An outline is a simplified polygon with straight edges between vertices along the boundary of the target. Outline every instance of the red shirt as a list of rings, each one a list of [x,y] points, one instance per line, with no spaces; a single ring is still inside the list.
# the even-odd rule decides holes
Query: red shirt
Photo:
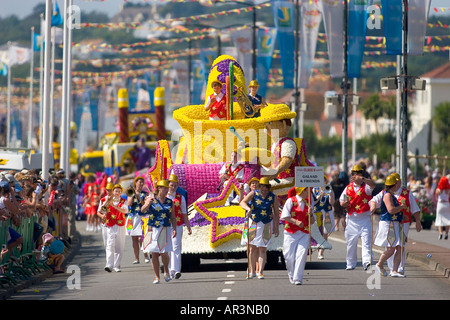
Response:
[[[294,233],[298,231],[301,231],[305,233],[309,234],[309,220],[308,215],[309,207],[306,203],[302,211],[300,208],[300,204],[299,204],[296,196],[292,196],[294,197],[291,197],[293,206],[291,210],[291,217],[302,222],[303,226],[301,227],[286,221],[285,226],[285,230],[290,233]]]
[[[220,119],[221,120],[226,120],[227,116],[226,109],[226,97],[224,94],[222,97],[218,102],[216,98],[217,96],[213,93],[210,97],[210,99],[214,102],[211,104],[209,116],[210,118],[214,118],[216,117]]]

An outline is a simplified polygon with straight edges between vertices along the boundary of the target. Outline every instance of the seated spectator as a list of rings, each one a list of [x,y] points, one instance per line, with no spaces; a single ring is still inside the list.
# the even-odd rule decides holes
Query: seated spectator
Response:
[[[53,236],[49,233],[45,233],[42,238],[43,246],[41,250],[40,261],[46,261],[47,264],[54,269],[54,273],[63,273],[64,271],[61,266],[65,258],[61,250],[58,250],[59,248],[55,251],[52,247],[52,243],[56,241],[62,242],[59,240],[55,240]]]

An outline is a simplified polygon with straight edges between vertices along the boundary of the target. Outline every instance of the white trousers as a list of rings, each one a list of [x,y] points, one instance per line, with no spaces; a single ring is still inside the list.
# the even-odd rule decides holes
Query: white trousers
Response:
[[[403,249],[403,254],[400,265],[399,264],[398,272],[404,272],[404,268],[406,256],[406,251],[404,247]],[[403,238],[404,245],[408,234],[410,225],[409,221],[408,223],[404,223],[403,226],[404,240]],[[391,271],[392,271],[393,267],[393,263],[394,255],[388,258],[387,263],[388,266]]]
[[[365,213],[357,214],[347,215],[346,222],[345,236],[346,240],[347,247],[346,260],[347,267],[355,268],[357,263],[357,255],[358,241],[361,237],[362,253],[362,263],[364,267],[371,262],[371,258],[370,254],[371,250],[371,219],[370,212],[363,212]]]
[[[113,268],[120,268],[120,264],[122,259],[124,249],[125,241],[125,226],[114,225],[113,227],[104,226],[106,242],[105,248],[106,252],[106,267]]]
[[[302,281],[306,262],[307,255],[309,247],[309,235],[301,231],[298,231],[292,234],[284,230],[283,253],[289,277],[292,281]]]
[[[181,259],[182,241],[183,225],[179,226],[177,226],[176,232],[176,237],[172,239],[172,250],[170,253],[170,259],[169,268],[170,274],[174,274],[177,272],[181,272]]]

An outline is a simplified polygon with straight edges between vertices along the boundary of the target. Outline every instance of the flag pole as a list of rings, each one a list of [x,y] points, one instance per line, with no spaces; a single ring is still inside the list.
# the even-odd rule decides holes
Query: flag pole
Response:
[[[10,117],[11,111],[11,54],[10,56],[11,41],[8,41],[8,51],[9,59],[8,64],[7,85],[7,120],[6,141],[6,145],[8,149],[10,146],[10,140],[11,120],[11,115]]]
[[[28,148],[31,149],[32,147],[32,135],[33,127],[32,129],[33,121],[33,84],[34,78],[33,74],[34,62],[34,26],[32,26],[31,29],[31,47],[30,74],[30,93],[29,97],[30,101],[29,100],[28,125]]]
[[[41,34],[40,49],[40,89],[39,87],[40,93],[39,115],[39,123],[42,124],[38,127],[42,128],[39,130],[39,150],[42,155],[42,149],[43,133],[42,127],[43,121],[43,73],[44,61],[43,63],[44,55],[43,49],[44,47],[44,40],[45,28],[43,28],[44,24],[44,16],[42,13],[40,16],[40,24],[41,28],[40,32]]]
[[[51,27],[51,71],[50,94],[50,115],[49,142],[49,151],[50,153],[54,153],[54,152],[53,148],[54,124],[54,97],[55,63],[54,64],[55,57],[55,49],[56,31],[56,27]]]
[[[50,65],[51,49],[49,45],[45,45],[44,73],[43,96],[43,115],[42,128],[43,138],[41,142],[42,146],[42,178],[48,181],[49,173],[49,160],[48,162],[49,154],[49,117],[50,81]],[[46,0],[45,23],[45,38],[47,43],[50,38],[51,34],[51,30],[52,0]]]
[[[66,165],[66,159],[67,155],[66,151],[67,145],[67,141],[66,137],[67,133],[67,123],[66,118],[68,118],[68,101],[67,97],[68,89],[68,82],[70,78],[68,75],[68,52],[69,48],[68,37],[68,32],[69,28],[68,21],[68,12],[69,0],[64,0],[64,9],[63,42],[63,62],[62,85],[62,101],[61,132],[61,137],[60,160],[60,168],[64,169],[67,173],[69,168]]]

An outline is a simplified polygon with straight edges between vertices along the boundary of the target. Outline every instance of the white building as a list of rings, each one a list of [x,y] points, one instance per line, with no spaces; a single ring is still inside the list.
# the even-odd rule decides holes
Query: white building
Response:
[[[417,149],[419,155],[431,155],[432,145],[438,142],[438,135],[434,129],[432,122],[436,106],[443,102],[450,102],[450,62],[444,65],[424,74],[420,78],[426,81],[426,89],[423,91],[415,91],[416,96],[413,102],[408,104],[408,108],[411,113],[412,128],[408,136],[408,149],[414,153]]]

